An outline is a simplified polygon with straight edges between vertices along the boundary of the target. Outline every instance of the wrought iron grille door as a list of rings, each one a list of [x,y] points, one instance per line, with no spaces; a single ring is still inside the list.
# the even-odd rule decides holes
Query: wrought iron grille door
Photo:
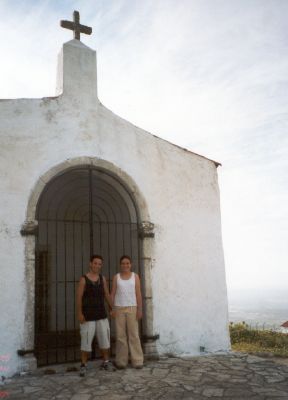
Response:
[[[112,277],[118,271],[119,257],[123,254],[129,254],[133,261],[133,268],[135,272],[140,273],[138,222],[137,212],[133,199],[127,190],[119,180],[105,171],[89,167],[84,167],[70,170],[59,175],[47,184],[39,200],[37,208],[37,218],[39,226],[36,242],[35,299],[35,350],[38,366],[80,360],[80,344],[79,325],[76,312],[76,292],[79,278],[88,271],[90,255],[94,253],[103,255],[104,261],[102,272],[111,286]],[[115,330],[112,324],[112,337]]]

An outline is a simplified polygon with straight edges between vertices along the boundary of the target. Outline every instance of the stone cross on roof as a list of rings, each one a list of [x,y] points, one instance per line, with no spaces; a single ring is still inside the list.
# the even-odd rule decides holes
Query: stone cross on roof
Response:
[[[60,22],[60,26],[67,29],[74,31],[74,39],[80,40],[80,33],[84,33],[90,35],[92,32],[92,28],[87,26],[83,25],[80,24],[80,15],[78,11],[74,11],[73,14],[73,23],[72,21],[62,20]]]

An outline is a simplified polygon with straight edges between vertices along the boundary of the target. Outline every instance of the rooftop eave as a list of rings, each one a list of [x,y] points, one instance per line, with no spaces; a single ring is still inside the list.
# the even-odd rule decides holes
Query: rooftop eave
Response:
[[[211,159],[199,154],[192,151],[188,149],[178,145],[165,139],[159,137],[159,136],[152,134],[155,138],[162,140],[178,148],[187,152],[195,155],[205,159],[206,160],[213,162],[217,169],[218,166],[222,166],[223,165],[219,162]]]

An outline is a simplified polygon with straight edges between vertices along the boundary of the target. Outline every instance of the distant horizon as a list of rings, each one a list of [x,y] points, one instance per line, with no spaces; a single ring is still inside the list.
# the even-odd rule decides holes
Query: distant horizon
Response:
[[[287,291],[287,299],[288,297],[288,284],[285,286],[271,286],[265,285],[267,286],[262,285],[264,286],[243,287],[237,286],[239,287],[234,286],[227,288],[228,292],[239,292],[252,291],[259,292],[257,291],[263,292],[267,291],[269,292],[273,291],[277,292],[281,291]]]
[[[262,286],[264,287],[236,288],[227,288],[228,299],[235,299],[239,297],[247,296],[250,299],[254,297],[255,298],[260,299],[258,298],[269,300],[271,295],[275,299],[280,298],[278,297],[286,299],[288,305],[288,286],[286,287],[268,287]]]
[[[268,310],[286,310],[287,314],[287,321],[288,319],[288,298],[287,293],[288,289],[271,288],[267,289],[262,288],[254,289],[245,288],[234,291],[232,290],[228,290],[228,308],[231,309],[231,307],[238,307],[242,308],[246,310],[250,309],[257,310],[263,309]]]
[[[282,288],[282,289],[268,287],[270,288],[241,288],[235,291],[230,289],[228,292],[228,308],[229,322],[244,322],[253,327],[281,330],[281,325],[288,320],[288,288]]]

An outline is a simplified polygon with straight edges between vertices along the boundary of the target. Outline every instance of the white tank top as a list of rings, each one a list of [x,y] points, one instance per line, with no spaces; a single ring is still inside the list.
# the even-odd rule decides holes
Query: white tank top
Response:
[[[115,298],[115,306],[125,307],[132,306],[137,306],[136,296],[135,281],[135,275],[133,271],[131,277],[127,280],[121,279],[119,272],[117,275],[117,286]]]

